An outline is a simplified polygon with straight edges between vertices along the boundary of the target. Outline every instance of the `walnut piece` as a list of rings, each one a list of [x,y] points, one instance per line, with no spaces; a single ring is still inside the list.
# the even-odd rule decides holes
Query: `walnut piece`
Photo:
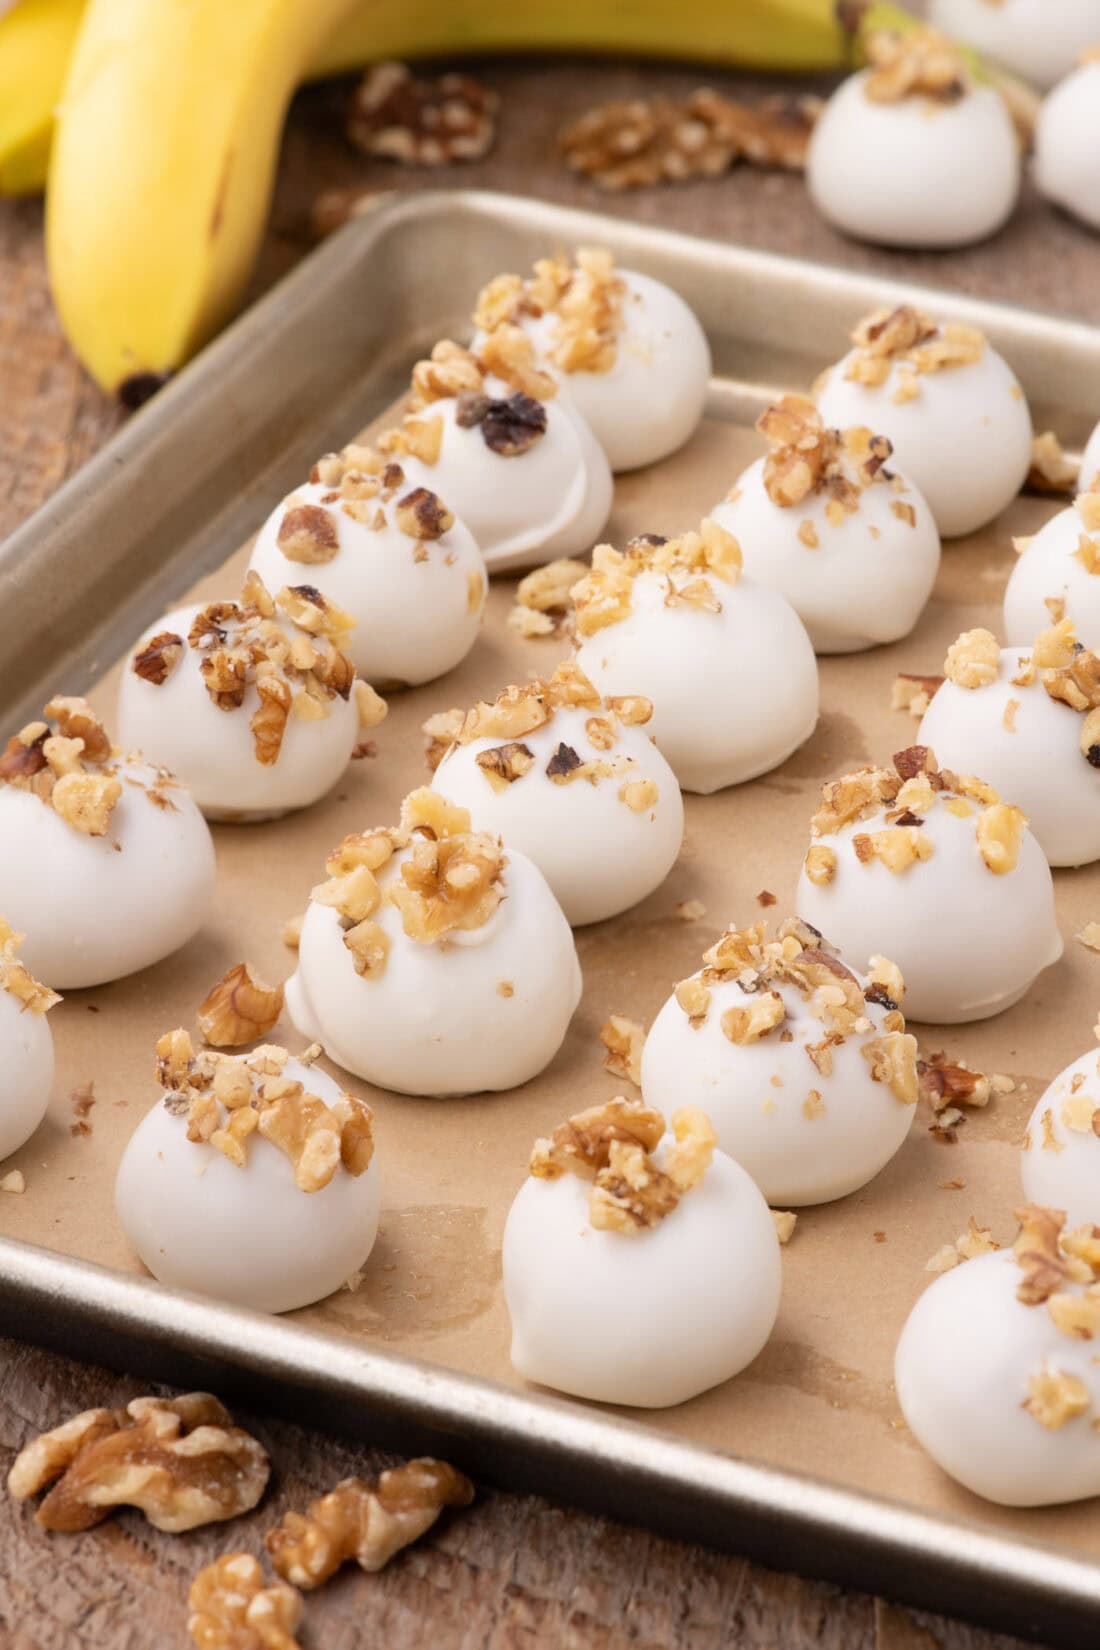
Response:
[[[614,1076],[623,1078],[640,1087],[641,1077],[640,1068],[642,1051],[646,1036],[644,1027],[640,1022],[625,1016],[612,1014],[600,1029],[600,1039],[607,1052],[602,1066]]]
[[[499,95],[468,75],[451,71],[436,79],[414,77],[405,64],[381,61],[367,69],[355,92],[347,123],[349,141],[366,154],[414,166],[432,167],[481,158],[490,151],[495,139]]]
[[[976,829],[979,852],[988,869],[996,875],[1008,874],[1016,868],[1027,821],[1021,810],[1013,805],[996,802],[985,808],[978,817]]]
[[[752,1044],[767,1036],[784,1022],[786,1015],[783,999],[778,992],[768,991],[752,996],[747,1004],[733,1006],[722,1013],[721,1028],[724,1036],[732,1043],[739,1045]]]
[[[190,1611],[188,1630],[198,1650],[301,1650],[295,1634],[302,1616],[303,1601],[299,1592],[285,1582],[266,1583],[259,1562],[249,1553],[239,1552],[224,1554],[202,1568],[194,1578],[188,1596]]]
[[[175,1533],[234,1517],[255,1507],[264,1491],[270,1471],[266,1454],[256,1439],[233,1425],[231,1416],[214,1396],[193,1392],[173,1399],[137,1398],[118,1411],[103,1409],[84,1412],[28,1444],[17,1456],[8,1475],[8,1490],[15,1500],[25,1500],[51,1485],[36,1512],[36,1522],[44,1528],[68,1532],[86,1529],[102,1521],[116,1505],[136,1505],[156,1528]]]
[[[265,1545],[278,1574],[296,1587],[310,1592],[330,1578],[344,1563],[354,1559],[368,1574],[380,1571],[398,1551],[423,1535],[447,1508],[464,1508],[473,1501],[474,1487],[464,1475],[443,1461],[420,1457],[381,1473],[374,1483],[355,1478],[344,1480],[330,1493],[311,1504],[303,1514],[292,1511],[265,1537]]]
[[[206,996],[197,1013],[198,1024],[207,1044],[217,1048],[241,1046],[265,1036],[271,1031],[282,1013],[284,993],[283,985],[269,986],[258,978],[251,963],[243,962],[229,969]]]
[[[133,656],[132,667],[135,674],[154,685],[162,685],[178,664],[184,653],[185,645],[183,638],[176,633],[164,631],[156,634]]]
[[[1031,490],[1052,495],[1071,495],[1075,490],[1078,478],[1078,467],[1068,459],[1055,433],[1049,430],[1034,436],[1031,449],[1031,463],[1025,486]]]
[[[339,552],[339,538],[335,517],[329,509],[320,505],[300,502],[292,498],[281,520],[276,539],[278,548],[288,560],[309,565],[325,564],[333,560]]]
[[[520,580],[516,590],[516,604],[509,615],[508,625],[526,636],[559,636],[566,633],[571,613],[571,594],[573,586],[589,573],[586,564],[572,559],[559,559],[538,568]]]
[[[665,606],[682,604],[720,613],[721,601],[712,581],[728,585],[736,584],[742,568],[742,552],[736,539],[711,518],[705,518],[698,529],[669,540],[654,534],[631,540],[622,553],[607,545],[598,545],[593,552],[591,572],[572,589],[577,634],[583,638],[628,617],[632,609],[632,580],[645,573],[663,576],[666,587]]]
[[[954,42],[930,29],[916,28],[902,32],[880,29],[868,31],[863,42],[870,69],[864,83],[864,95],[874,103],[897,103],[909,97],[919,97],[934,103],[952,104],[965,97],[972,86],[965,59]]]
[[[1000,662],[1000,647],[994,635],[987,629],[975,629],[962,633],[948,650],[944,665],[945,677],[957,686],[968,689],[975,689],[994,683],[998,678]]]
[[[1087,1411],[1092,1401],[1087,1386],[1079,1377],[1045,1366],[1040,1372],[1029,1377],[1027,1383],[1027,1397],[1022,1406],[1045,1428],[1055,1431]]]
[[[0,916],[0,987],[19,1002],[23,1011],[29,1009],[32,1014],[44,1014],[62,1000],[60,995],[36,980],[19,960],[17,952],[25,936],[14,932],[6,920]]]

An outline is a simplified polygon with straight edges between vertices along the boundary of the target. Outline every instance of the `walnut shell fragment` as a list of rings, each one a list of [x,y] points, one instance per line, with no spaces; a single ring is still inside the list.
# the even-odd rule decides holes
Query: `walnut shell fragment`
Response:
[[[215,1048],[235,1047],[259,1040],[272,1030],[282,1013],[284,994],[283,985],[269,986],[258,977],[251,962],[242,962],[229,969],[211,990],[199,1008],[197,1016],[199,1027],[207,1044]]]

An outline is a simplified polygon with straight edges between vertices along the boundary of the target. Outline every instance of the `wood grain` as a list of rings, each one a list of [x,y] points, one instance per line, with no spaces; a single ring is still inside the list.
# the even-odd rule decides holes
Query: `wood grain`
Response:
[[[348,1571],[308,1603],[304,1641],[327,1650],[375,1644],[395,1650],[521,1650],[537,1644],[582,1650],[1011,1650],[1018,1642],[758,1567],[524,1497],[484,1491],[472,1510],[449,1521],[377,1578]],[[277,198],[252,294],[271,284],[308,250],[310,207],[322,189],[466,185],[512,189],[563,202],[625,213],[633,219],[956,288],[1100,321],[1097,243],[1027,192],[1018,217],[993,243],[949,255],[887,254],[845,243],[810,213],[800,179],[741,168],[723,181],[609,197],[566,174],[553,151],[560,121],[606,98],[646,91],[683,92],[705,80],[735,92],[747,84],[736,76],[629,64],[581,65],[564,60],[550,64],[494,63],[480,71],[503,94],[499,142],[485,162],[443,173],[410,174],[361,160],[342,140],[344,86],[317,87],[297,100],[284,144]],[[205,1560],[233,1545],[259,1552],[263,1533],[285,1508],[305,1502],[344,1475],[374,1471],[382,1462],[296,1426],[243,1416],[271,1451],[276,1470],[272,1489],[257,1513],[226,1528],[169,1538],[130,1512],[81,1537],[46,1536],[26,1509],[0,1497],[0,1645],[6,1650],[131,1650],[184,1644],[188,1579]],[[0,536],[26,517],[111,436],[123,417],[86,379],[68,351],[50,305],[41,242],[41,206],[0,202]],[[0,1471],[29,1437],[82,1408],[123,1402],[139,1389],[123,1377],[0,1340]]]

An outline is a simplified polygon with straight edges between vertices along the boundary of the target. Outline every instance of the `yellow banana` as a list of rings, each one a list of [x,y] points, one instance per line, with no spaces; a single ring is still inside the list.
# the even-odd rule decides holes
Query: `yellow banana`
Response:
[[[35,193],[43,187],[51,140],[54,114],[85,0],[20,0],[11,10],[0,14],[0,195]]]
[[[351,0],[89,0],[62,93],[47,188],[47,253],[52,290],[66,333],[85,365],[105,389],[135,401],[188,358],[223,324],[240,300],[265,225],[285,108],[303,71],[349,6]]]

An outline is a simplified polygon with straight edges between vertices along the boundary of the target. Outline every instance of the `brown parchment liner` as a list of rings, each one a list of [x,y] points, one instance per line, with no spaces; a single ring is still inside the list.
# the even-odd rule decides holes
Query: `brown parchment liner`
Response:
[[[603,1071],[599,1028],[612,1012],[650,1023],[668,994],[727,923],[755,921],[761,889],[777,895],[776,913],[789,911],[821,781],[913,742],[917,722],[888,708],[897,671],[939,672],[947,645],[966,627],[1000,628],[1002,590],[1015,559],[1010,536],[1034,533],[1060,501],[1020,498],[991,531],[949,544],[933,599],[912,638],[871,653],[821,660],[823,714],[816,736],[775,773],[710,797],[686,797],[687,829],[682,856],[662,889],[621,919],[577,932],[585,992],[564,1049],[543,1075],[515,1094],[447,1101],[404,1099],[354,1083],[374,1108],[384,1205],[379,1239],[358,1286],[294,1316],[302,1323],[513,1385],[498,1254],[503,1223],[536,1135],[623,1086]],[[623,1413],[694,1442],[943,1512],[969,1516],[1100,1559],[1100,1520],[1071,1507],[1022,1512],[995,1508],[950,1483],[904,1429],[892,1384],[893,1345],[911,1304],[932,1279],[924,1264],[976,1216],[1002,1244],[1011,1241],[1019,1201],[1018,1146],[1032,1103],[1057,1070],[1090,1047],[1100,999],[1100,959],[1073,940],[1087,920],[1100,919],[1100,868],[1054,873],[1066,955],[1009,1014],[973,1027],[915,1028],[924,1052],[941,1048],[983,1070],[1013,1075],[1018,1089],[968,1117],[954,1146],[935,1140],[923,1101],[906,1146],[874,1183],[841,1202],[801,1212],[794,1238],[783,1250],[784,1296],[769,1346],[739,1378],[673,1411]],[[215,826],[220,896],[214,920],[185,950],[139,977],[72,994],[51,1014],[59,1067],[48,1118],[31,1142],[3,1166],[24,1171],[26,1193],[0,1196],[0,1233],[123,1270],[139,1271],[113,1215],[113,1174],[128,1135],[158,1096],[151,1074],[154,1037],[169,1026],[188,1024],[212,983],[244,956],[272,981],[289,976],[295,960],[279,939],[283,921],[303,910],[327,852],[347,832],[396,818],[400,798],[427,778],[420,725],[432,712],[493,697],[502,685],[549,671],[566,650],[558,640],[523,642],[506,624],[516,579],[494,579],[486,626],[470,657],[449,677],[391,698],[389,718],[372,734],[378,757],[355,763],[325,802],[278,822],[248,827]],[[635,532],[675,533],[698,521],[762,447],[751,429],[708,420],[687,448],[655,469],[617,479],[614,516],[605,537],[620,545]],[[243,553],[181,600],[235,593],[247,558]],[[73,1137],[70,1092],[94,1082],[91,1135]],[[113,728],[116,668],[91,697]],[[303,1043],[285,1017],[269,1036],[296,1049]],[[689,899],[706,906],[701,920],[684,922],[676,907]]]

